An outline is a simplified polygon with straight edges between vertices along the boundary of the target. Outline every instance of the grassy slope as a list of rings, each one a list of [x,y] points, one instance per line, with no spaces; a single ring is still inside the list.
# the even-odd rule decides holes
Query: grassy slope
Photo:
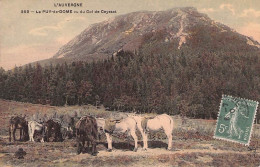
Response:
[[[106,147],[104,134],[98,147],[99,153],[97,157],[92,157],[88,154],[75,155],[75,140],[67,140],[62,143],[37,143],[23,142],[9,143],[6,137],[9,118],[13,115],[25,114],[29,116],[36,112],[46,113],[48,116],[54,112],[61,113],[69,112],[71,113],[76,111],[82,114],[89,114],[105,117],[110,116],[111,112],[105,110],[104,108],[98,109],[92,106],[55,107],[0,100],[0,161],[0,166],[8,165],[15,166],[45,166],[49,165],[60,166],[131,166],[192,166],[256,166],[260,165],[260,150],[248,151],[246,147],[233,143],[216,140],[212,138],[215,124],[215,120],[195,120],[187,119],[182,126],[180,119],[174,117],[176,124],[174,131],[173,144],[175,149],[172,151],[167,151],[163,148],[167,147],[166,140],[166,136],[160,132],[154,133],[150,135],[149,150],[144,152],[140,149],[135,153],[129,150],[124,138],[117,138],[113,144],[115,149],[111,154],[105,151]],[[259,126],[255,126],[251,143],[251,146],[259,148]],[[21,146],[27,153],[24,159],[15,159],[14,154]],[[143,142],[139,142],[140,148]],[[138,140],[141,140],[140,135]],[[133,140],[130,144],[133,145]]]

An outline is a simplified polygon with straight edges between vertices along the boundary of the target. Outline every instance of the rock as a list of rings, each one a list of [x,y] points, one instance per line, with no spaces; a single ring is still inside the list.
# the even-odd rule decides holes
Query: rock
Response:
[[[23,159],[26,154],[26,152],[21,148],[19,148],[18,151],[15,152],[15,157],[19,159]]]

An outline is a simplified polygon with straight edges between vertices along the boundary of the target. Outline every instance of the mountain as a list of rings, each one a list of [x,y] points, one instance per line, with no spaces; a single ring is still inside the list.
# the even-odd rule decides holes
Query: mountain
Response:
[[[164,11],[145,11],[135,12],[123,15],[98,23],[92,25],[87,28],[81,33],[65,45],[54,55],[52,59],[41,61],[41,63],[45,64],[51,61],[52,62],[90,61],[100,59],[104,59],[108,56],[115,55],[121,50],[128,51],[134,51],[142,49],[148,50],[152,53],[156,53],[176,51],[186,48],[194,50],[203,50],[231,52],[246,52],[259,51],[260,45],[258,42],[250,38],[240,34],[228,27],[211,19],[205,14],[199,13],[194,7],[186,7],[182,8],[175,8]]]
[[[158,12],[149,12],[145,11],[132,13],[116,17],[114,19],[92,25],[67,44],[63,46],[53,58],[39,62],[43,64],[53,63],[49,66],[38,65],[34,66],[26,66],[6,72],[0,70],[0,98],[19,101],[55,105],[72,105],[91,104],[96,105],[101,104],[111,110],[122,111],[135,111],[141,113],[154,112],[159,113],[178,114],[194,118],[217,118],[222,94],[254,100],[260,99],[259,75],[260,71],[260,54],[259,43],[250,38],[240,34],[228,27],[212,20],[207,15],[199,13],[195,8],[175,8],[170,10]],[[106,59],[93,63],[88,63],[94,59]],[[69,63],[55,64],[65,61]]]

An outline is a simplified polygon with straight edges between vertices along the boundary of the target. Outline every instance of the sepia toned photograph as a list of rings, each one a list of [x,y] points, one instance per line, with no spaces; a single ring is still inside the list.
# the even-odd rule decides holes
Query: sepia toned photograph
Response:
[[[149,167],[256,167],[260,166],[260,115],[259,111],[260,91],[260,1],[256,0],[50,0],[0,0],[0,166],[7,167],[85,167]]]

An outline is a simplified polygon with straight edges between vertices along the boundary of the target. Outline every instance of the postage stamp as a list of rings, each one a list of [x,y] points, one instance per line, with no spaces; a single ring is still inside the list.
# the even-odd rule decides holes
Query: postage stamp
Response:
[[[222,95],[222,97],[218,118],[214,135],[214,138],[223,140],[230,141],[246,145],[249,145],[254,122],[257,109],[258,105],[258,102],[250,100],[234,97],[226,95]]]

